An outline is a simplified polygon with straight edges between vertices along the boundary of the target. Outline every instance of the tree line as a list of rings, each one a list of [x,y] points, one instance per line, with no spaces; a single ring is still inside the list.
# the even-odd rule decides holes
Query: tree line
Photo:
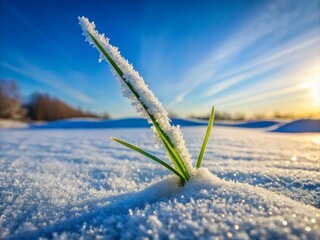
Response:
[[[6,119],[21,120],[49,121],[52,121],[61,119],[82,117],[99,118],[109,118],[108,114],[104,114],[103,116],[87,111],[84,111],[78,108],[73,107],[65,102],[61,100],[56,97],[53,97],[47,94],[37,93],[33,94],[29,101],[24,104],[22,104],[18,86],[14,80],[8,81],[0,80],[0,118]]]

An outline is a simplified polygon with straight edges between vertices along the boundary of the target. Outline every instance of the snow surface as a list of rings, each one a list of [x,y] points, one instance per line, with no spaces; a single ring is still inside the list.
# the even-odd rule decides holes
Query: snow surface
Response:
[[[265,132],[261,130],[221,127],[214,127],[203,164],[208,170],[202,169],[182,188],[178,186],[177,179],[163,167],[125,148],[110,140],[111,136],[127,140],[154,153],[164,160],[166,156],[161,149],[154,150],[149,129],[118,129],[88,130],[24,129],[0,130],[0,239],[27,239],[40,237],[62,239],[93,239],[97,238],[116,239],[148,238],[155,239],[252,239],[319,239],[320,235],[320,171],[320,134],[290,134]],[[191,127],[182,129],[190,151],[196,159],[207,127]]]

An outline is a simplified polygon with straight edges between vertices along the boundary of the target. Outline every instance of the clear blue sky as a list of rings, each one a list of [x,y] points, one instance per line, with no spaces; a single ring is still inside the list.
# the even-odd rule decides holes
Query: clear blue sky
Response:
[[[247,0],[201,1],[107,1],[28,0],[0,0],[0,79],[16,79],[26,100],[34,91],[46,93],[60,98],[74,106],[99,113],[108,112],[114,117],[135,116],[135,112],[126,99],[122,97],[106,63],[98,63],[98,52],[85,42],[77,21],[77,16],[85,16],[96,23],[97,29],[111,39],[111,43],[119,48],[123,56],[129,60],[168,110],[183,116],[208,114],[213,103],[218,111],[269,114],[275,112],[302,114],[319,113],[320,102],[319,91],[319,54],[320,10],[319,1],[282,0],[278,1]]]

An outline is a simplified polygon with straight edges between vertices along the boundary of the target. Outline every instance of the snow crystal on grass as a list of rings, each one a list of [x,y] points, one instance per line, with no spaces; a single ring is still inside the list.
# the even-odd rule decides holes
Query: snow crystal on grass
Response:
[[[181,157],[189,173],[193,171],[191,156],[186,148],[182,133],[179,126],[172,126],[167,112],[153,93],[145,83],[143,79],[128,61],[121,56],[117,48],[113,46],[109,43],[109,39],[104,36],[104,34],[100,34],[96,31],[94,22],[90,23],[88,19],[84,17],[79,17],[79,23],[83,29],[83,34],[88,42],[99,51],[100,55],[99,61],[105,59],[110,65],[113,74],[118,81],[123,96],[129,99],[133,107],[135,107],[138,113],[148,120],[149,123],[152,124],[150,117],[140,102],[141,101],[147,108],[149,113],[153,116],[160,127],[170,138],[175,148]],[[132,85],[139,96],[139,101],[137,98],[128,87],[124,80],[119,75],[112,65],[96,45],[90,35],[90,34],[98,41],[103,48],[110,56],[123,73],[122,77]],[[162,141],[158,134],[156,128],[152,127],[154,134],[154,138],[156,141],[156,146],[162,146]]]

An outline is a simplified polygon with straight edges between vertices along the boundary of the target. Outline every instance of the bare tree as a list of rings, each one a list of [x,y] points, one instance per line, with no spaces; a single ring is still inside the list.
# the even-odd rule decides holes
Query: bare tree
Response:
[[[32,97],[30,102],[27,107],[28,109],[29,117],[34,120],[41,121],[50,121],[69,118],[88,117],[95,118],[99,118],[100,116],[90,112],[75,108],[69,105],[63,101],[55,97],[52,97],[46,94],[36,93]],[[103,118],[110,118],[106,112]]]
[[[13,80],[10,81],[0,80],[0,118],[19,120],[24,118],[26,114],[26,110],[21,106],[20,98],[19,89],[15,81]]]

